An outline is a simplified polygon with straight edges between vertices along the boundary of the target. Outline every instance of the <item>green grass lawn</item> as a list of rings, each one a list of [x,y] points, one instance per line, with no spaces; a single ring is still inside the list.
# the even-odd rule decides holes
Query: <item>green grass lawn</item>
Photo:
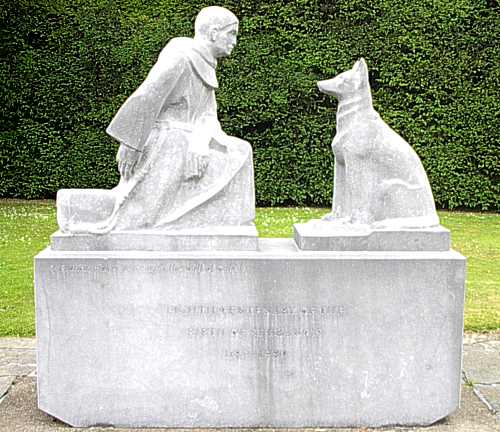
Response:
[[[48,245],[50,234],[57,230],[54,201],[30,201],[0,200],[0,336],[34,336],[33,261],[33,257]],[[465,329],[475,331],[500,330],[500,214],[492,214],[449,212],[440,212],[441,223],[451,230],[453,247],[468,257],[467,282],[467,295],[465,315]],[[292,223],[307,221],[312,218],[316,218],[326,213],[327,209],[305,208],[260,208],[257,212],[256,223],[261,237],[292,237]]]

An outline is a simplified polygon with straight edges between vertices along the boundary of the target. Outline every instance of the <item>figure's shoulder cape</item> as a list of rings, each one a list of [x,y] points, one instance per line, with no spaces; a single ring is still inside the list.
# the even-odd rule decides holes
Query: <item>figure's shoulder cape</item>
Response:
[[[215,64],[210,63],[192,38],[179,37],[171,40],[161,52],[156,63],[144,81],[134,93],[123,104],[107,128],[107,133],[120,142],[141,152],[162,107],[168,100],[169,95],[175,87],[182,74],[189,73],[198,78],[206,85],[212,89],[218,88],[218,84],[215,72]],[[192,69],[194,73],[190,71],[187,69]]]
[[[189,62],[200,79],[208,86],[214,89],[218,89],[218,82],[215,71],[216,67],[216,61],[210,61],[204,53],[202,48],[198,46],[198,45],[194,39],[185,37],[178,37],[172,39],[161,52],[158,59],[158,62],[166,62],[171,61],[172,58],[179,56],[186,58]]]

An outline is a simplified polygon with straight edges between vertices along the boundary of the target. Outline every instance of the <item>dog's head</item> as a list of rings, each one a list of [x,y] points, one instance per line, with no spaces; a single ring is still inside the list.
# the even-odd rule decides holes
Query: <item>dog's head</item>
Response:
[[[346,71],[329,80],[319,81],[317,84],[320,91],[326,94],[338,97],[344,96],[358,92],[361,89],[369,85],[368,76],[368,71],[365,59],[361,58],[354,64],[353,68]]]

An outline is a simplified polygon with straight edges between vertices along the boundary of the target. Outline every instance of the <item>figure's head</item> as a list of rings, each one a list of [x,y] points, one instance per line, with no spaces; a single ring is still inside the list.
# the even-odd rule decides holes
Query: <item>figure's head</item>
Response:
[[[358,92],[363,88],[369,87],[368,74],[368,69],[364,59],[360,58],[354,65],[353,68],[346,71],[329,80],[321,81],[317,83],[320,91],[326,94],[335,96],[339,98],[345,96]]]
[[[203,40],[212,53],[215,58],[225,57],[229,55],[235,46],[237,41],[238,26],[239,20],[230,10],[217,6],[211,6],[202,9],[198,14],[195,21],[195,39]]]

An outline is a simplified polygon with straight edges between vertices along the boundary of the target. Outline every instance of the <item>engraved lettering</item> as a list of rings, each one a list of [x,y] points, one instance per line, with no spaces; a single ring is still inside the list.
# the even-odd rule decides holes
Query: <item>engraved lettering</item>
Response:
[[[260,351],[238,350],[234,350],[232,351],[226,350],[224,356],[227,358],[237,360],[235,359],[256,358],[278,358],[283,357],[287,355],[287,350],[264,350]]]

